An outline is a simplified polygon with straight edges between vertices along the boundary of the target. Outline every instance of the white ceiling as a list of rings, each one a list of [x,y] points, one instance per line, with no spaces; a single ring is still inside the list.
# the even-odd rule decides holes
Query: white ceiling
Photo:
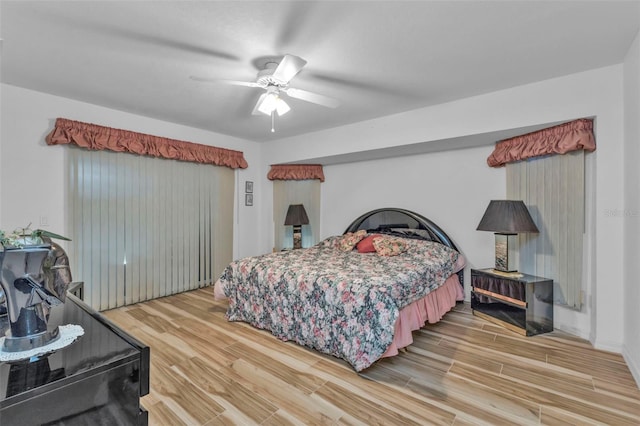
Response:
[[[254,141],[267,141],[311,132],[622,62],[640,26],[640,1],[218,1],[0,1],[0,36],[3,40],[0,78],[5,83]],[[262,89],[192,81],[189,77],[254,81],[260,57],[288,54],[300,56],[309,62],[293,80],[291,86],[337,98],[342,104],[334,110],[287,97],[292,112],[276,120],[276,133],[270,133],[270,117],[250,115]]]

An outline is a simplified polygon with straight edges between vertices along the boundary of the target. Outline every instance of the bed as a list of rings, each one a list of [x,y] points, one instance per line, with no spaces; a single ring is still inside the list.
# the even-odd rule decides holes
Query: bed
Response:
[[[237,260],[225,268],[214,288],[214,297],[228,299],[227,320],[246,322],[258,328],[268,330],[281,340],[290,341],[344,359],[357,371],[363,371],[381,358],[397,355],[399,350],[412,343],[412,331],[440,320],[456,303],[464,298],[463,279],[464,258],[447,234],[432,221],[414,212],[396,208],[385,208],[367,212],[352,222],[342,235],[332,236],[309,248],[283,251]]]

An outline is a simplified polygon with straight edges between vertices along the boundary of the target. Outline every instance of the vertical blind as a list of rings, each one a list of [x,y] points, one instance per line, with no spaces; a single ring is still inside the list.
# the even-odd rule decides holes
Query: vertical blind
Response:
[[[305,180],[277,180],[273,181],[273,211],[275,235],[275,249],[293,248],[293,231],[292,226],[285,226],[284,223],[289,204],[303,204],[308,216],[310,224],[302,226],[302,247],[309,247],[318,242],[319,236],[320,198],[321,181],[316,179],[309,179]]]
[[[232,260],[234,171],[230,168],[105,151],[91,151],[69,147],[69,225],[72,241],[69,251],[74,278],[85,283],[85,301],[96,310],[104,310],[206,286],[213,283],[226,265]]]
[[[507,184],[507,198],[524,200],[539,230],[540,234],[519,234],[519,262],[521,271],[530,274],[554,279],[554,303],[578,310],[582,308],[583,239],[585,223],[585,154],[583,149],[564,154],[533,158],[523,161],[506,164]]]

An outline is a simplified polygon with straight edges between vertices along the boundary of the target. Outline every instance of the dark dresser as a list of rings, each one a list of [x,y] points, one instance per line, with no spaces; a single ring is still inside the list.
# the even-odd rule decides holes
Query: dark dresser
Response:
[[[140,404],[140,397],[149,393],[149,348],[112,324],[73,294],[68,293],[65,303],[52,308],[49,321],[50,325],[78,324],[84,328],[84,335],[70,345],[40,359],[15,363],[0,362],[0,425],[6,426],[49,425],[146,425],[148,421],[147,413]],[[7,326],[6,318],[0,318],[0,328],[3,334]]]
[[[553,331],[553,280],[546,278],[523,274],[514,274],[502,273],[489,269],[471,269],[471,306],[475,315],[503,326],[517,333],[530,336]]]

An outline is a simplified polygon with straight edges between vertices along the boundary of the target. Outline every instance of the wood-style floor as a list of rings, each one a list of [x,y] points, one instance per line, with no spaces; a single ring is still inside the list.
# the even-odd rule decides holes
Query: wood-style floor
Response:
[[[414,345],[396,357],[382,360],[359,375],[345,362],[275,338],[271,334],[241,323],[229,323],[224,318],[227,303],[214,301],[212,287],[194,291],[105,312],[106,317],[151,347],[151,393],[141,399],[152,425],[189,425],[250,424],[275,425],[300,424],[366,425],[377,424],[401,425],[410,424],[474,425],[489,424],[579,424],[640,425],[640,393],[621,355],[594,350],[589,343],[560,332],[525,338],[473,316],[468,305],[461,304],[436,325],[428,325],[414,334]]]

